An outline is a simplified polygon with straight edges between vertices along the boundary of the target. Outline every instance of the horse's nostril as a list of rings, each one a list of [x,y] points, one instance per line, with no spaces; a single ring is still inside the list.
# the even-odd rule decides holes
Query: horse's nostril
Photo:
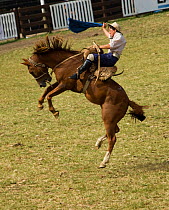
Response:
[[[39,86],[42,87],[46,87],[46,82],[43,82],[39,83]]]

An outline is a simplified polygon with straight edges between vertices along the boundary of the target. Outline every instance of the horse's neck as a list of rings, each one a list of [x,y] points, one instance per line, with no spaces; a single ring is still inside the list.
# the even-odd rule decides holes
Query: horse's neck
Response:
[[[60,63],[66,59],[76,54],[78,52],[71,51],[73,52],[69,51],[55,51],[48,53],[49,54],[43,56],[43,58],[42,57],[41,55],[42,60],[43,59],[43,63],[47,65],[48,66],[53,69],[56,65]]]

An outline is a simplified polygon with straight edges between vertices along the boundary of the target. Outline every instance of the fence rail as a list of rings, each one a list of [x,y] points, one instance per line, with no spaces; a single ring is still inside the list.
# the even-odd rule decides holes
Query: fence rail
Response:
[[[1,14],[0,17],[0,40],[3,40],[11,38],[17,38],[18,36],[16,21],[14,12],[10,12],[12,13]]]
[[[118,18],[123,17],[122,10],[121,0],[113,0],[109,1],[103,0],[94,0],[92,1],[92,5],[94,16],[95,22],[106,22],[106,21]]]
[[[52,21],[53,28],[54,30],[68,27],[68,21],[67,23],[68,18],[71,18],[83,21],[92,22],[94,21],[93,12],[91,2],[90,0],[77,0],[79,1],[74,1],[50,5],[50,9]]]
[[[35,34],[43,32],[51,32],[52,30],[51,21],[51,17],[49,7],[49,5],[38,5],[40,6],[36,6],[24,8],[19,8],[18,11],[19,18],[20,30],[24,38],[26,35]]]

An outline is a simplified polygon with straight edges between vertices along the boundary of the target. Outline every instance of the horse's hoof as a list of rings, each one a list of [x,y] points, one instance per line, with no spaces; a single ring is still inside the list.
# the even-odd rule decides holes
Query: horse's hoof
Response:
[[[59,115],[59,111],[57,111],[53,114],[56,119],[58,119]]]
[[[102,162],[99,167],[100,168],[105,168],[106,166],[106,164]]]
[[[42,110],[44,107],[43,105],[38,105],[38,111]]]
[[[96,142],[95,146],[98,150],[101,146],[101,142],[97,143]]]

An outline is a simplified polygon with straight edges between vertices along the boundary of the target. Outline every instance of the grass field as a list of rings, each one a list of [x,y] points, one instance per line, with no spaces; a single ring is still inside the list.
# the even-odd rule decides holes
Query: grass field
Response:
[[[94,147],[96,139],[105,134],[104,126],[101,118],[100,107],[93,104],[86,100],[83,94],[78,94],[68,91],[52,99],[55,106],[60,112],[60,117],[57,121],[49,111],[46,102],[44,110],[37,112],[37,100],[43,91],[28,73],[27,69],[20,64],[23,58],[27,58],[31,55],[33,46],[20,47],[18,42],[18,49],[8,51],[0,55],[0,93],[1,97],[0,110],[0,145],[1,149],[0,156],[0,209],[5,210],[19,209],[23,210],[46,209],[104,209],[123,210],[127,209],[164,210],[169,210],[169,191],[168,186],[169,174],[168,145],[169,133],[168,129],[169,121],[168,97],[169,89],[169,29],[168,25],[169,19],[169,11],[135,18],[120,19],[116,21],[123,27],[123,32],[127,40],[127,46],[117,66],[119,71],[124,70],[124,74],[114,79],[124,87],[130,99],[140,104],[150,106],[144,111],[147,117],[145,121],[136,123],[127,115],[120,121],[119,126],[121,130],[117,135],[117,141],[108,166],[104,169],[97,169],[104,156],[107,148],[107,142],[98,150]],[[101,30],[94,28],[73,36],[71,32],[67,31],[59,32],[63,37],[69,37],[73,44],[72,48],[79,50],[95,41],[99,44],[108,43]],[[97,32],[100,36],[91,36]],[[7,49],[10,44],[6,44]]]

